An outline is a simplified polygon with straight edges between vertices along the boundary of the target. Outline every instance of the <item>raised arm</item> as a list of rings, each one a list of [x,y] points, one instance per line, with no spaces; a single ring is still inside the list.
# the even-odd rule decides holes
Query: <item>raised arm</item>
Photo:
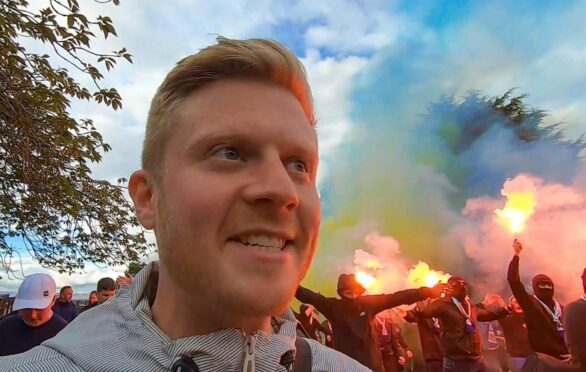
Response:
[[[489,322],[500,319],[506,316],[510,313],[507,307],[499,307],[495,309],[491,309],[481,308],[476,305],[477,313],[477,320],[483,322]]]
[[[400,291],[390,294],[364,296],[360,297],[359,300],[363,306],[367,308],[371,312],[375,314],[388,309],[402,305],[409,305],[426,299],[430,297],[434,298],[439,297],[445,288],[445,284],[438,284],[432,288],[424,287],[417,289],[411,289]]]
[[[306,288],[299,286],[296,292],[295,296],[299,301],[303,303],[312,305],[321,313],[327,318],[330,319],[331,315],[331,307],[332,299],[324,296],[318,293],[316,293]]]
[[[531,302],[531,298],[520,279],[519,269],[520,255],[522,249],[522,245],[516,238],[513,244],[513,246],[515,253],[509,265],[507,275],[507,279],[512,292],[517,301],[521,307],[525,307]]]

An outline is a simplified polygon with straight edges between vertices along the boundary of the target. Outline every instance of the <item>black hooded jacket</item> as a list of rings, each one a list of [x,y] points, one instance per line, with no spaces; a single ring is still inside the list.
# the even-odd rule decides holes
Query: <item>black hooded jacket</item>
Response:
[[[300,286],[296,293],[296,298],[303,303],[312,305],[329,320],[332,328],[335,349],[349,356],[376,372],[384,372],[381,354],[373,324],[376,314],[384,310],[405,304],[411,304],[428,298],[431,294],[431,288],[410,289],[390,294],[361,296],[354,300],[344,298],[340,299],[327,297]]]
[[[530,344],[534,351],[544,353],[552,356],[561,359],[561,356],[569,353],[562,337],[560,337],[551,315],[547,311],[534,297],[527,293],[523,284],[520,279],[519,268],[519,256],[515,255],[509,265],[507,279],[514,297],[516,298],[523,311],[529,337]]]

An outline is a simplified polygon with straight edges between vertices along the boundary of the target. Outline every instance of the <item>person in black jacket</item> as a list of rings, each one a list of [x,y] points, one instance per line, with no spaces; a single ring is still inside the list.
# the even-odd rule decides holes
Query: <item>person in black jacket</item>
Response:
[[[303,303],[312,305],[330,321],[332,328],[335,349],[351,357],[376,372],[384,372],[384,368],[377,337],[373,328],[376,314],[384,310],[405,304],[412,304],[430,297],[439,297],[446,285],[440,284],[432,288],[408,289],[391,294],[371,295],[364,295],[365,289],[356,279],[353,274],[341,274],[338,280],[338,292],[340,299],[327,297],[300,286],[296,293],[296,298]]]
[[[322,339],[322,333],[327,336],[329,332],[328,328],[323,327],[319,320],[319,312],[312,306],[301,304],[299,309],[299,313],[294,313],[295,316],[309,337],[321,343],[325,343],[325,340]]]
[[[564,314],[565,337],[566,343],[571,354],[573,364],[579,367],[586,371],[586,267],[582,274],[582,282],[584,293],[580,298],[566,306]]]
[[[418,312],[418,315],[424,318],[439,318],[441,325],[441,335],[440,340],[442,348],[444,371],[467,372],[486,372],[486,367],[482,355],[483,351],[478,322],[489,322],[508,315],[508,309],[500,307],[490,311],[473,305],[468,298],[467,282],[462,278],[457,276],[453,276],[448,280],[451,290],[451,295],[437,300]]]
[[[505,339],[506,350],[509,357],[509,368],[511,372],[520,372],[526,360],[533,352],[529,340],[527,329],[525,322],[523,311],[514,296],[510,297],[509,302],[510,314],[503,318],[499,319],[499,323],[503,331]]]
[[[384,367],[386,372],[398,372],[403,371],[407,360],[413,357],[413,355],[408,346],[402,334],[400,326],[385,312],[380,313],[375,317],[374,328],[378,338]]]
[[[418,312],[437,299],[432,299],[426,301],[418,302],[415,309],[407,311],[404,318],[408,322],[417,324],[421,346],[425,363],[426,372],[443,372],[443,357],[440,342],[441,326],[438,318],[432,318],[430,319],[418,316]]]
[[[560,304],[554,299],[554,283],[547,275],[541,274],[534,276],[532,282],[534,294],[533,296],[527,293],[523,284],[520,279],[519,268],[520,255],[523,248],[521,242],[515,239],[513,245],[515,254],[509,265],[507,277],[512,293],[522,308],[531,346],[534,351],[544,353],[559,359],[566,359],[569,353],[564,341],[564,330],[562,320],[562,316],[563,310]]]

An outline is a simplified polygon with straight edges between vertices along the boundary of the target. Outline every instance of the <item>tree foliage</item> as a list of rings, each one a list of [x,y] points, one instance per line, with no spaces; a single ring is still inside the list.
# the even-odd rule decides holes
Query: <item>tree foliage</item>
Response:
[[[512,129],[520,143],[529,143],[539,141],[554,141],[563,146],[572,147],[579,152],[583,146],[582,141],[572,142],[563,141],[563,134],[558,124],[550,125],[545,125],[543,119],[548,115],[545,110],[529,106],[526,102],[527,94],[514,95],[514,89],[510,89],[502,95],[491,97],[482,95],[475,90],[460,99],[451,96],[443,98],[431,105],[427,117],[433,119],[438,134],[448,145],[451,151],[455,154],[465,151],[486,133],[491,128],[498,126]]]
[[[128,265],[127,269],[124,274],[128,277],[132,277],[136,275],[146,264],[142,262],[130,262]]]
[[[544,110],[530,106],[526,101],[527,94],[516,94],[513,88],[503,94],[493,97],[484,95],[477,91],[471,91],[462,97],[446,96],[431,104],[417,129],[421,133],[415,154],[419,162],[430,167],[447,178],[457,191],[452,200],[457,209],[462,208],[467,199],[500,192],[503,181],[524,171],[557,182],[570,182],[580,163],[585,144],[582,139],[571,141],[566,139],[559,124],[547,124],[548,113]]]
[[[83,268],[86,261],[111,265],[123,264],[128,261],[135,261],[148,247],[132,208],[125,196],[124,179],[120,179],[118,185],[92,178],[90,165],[101,161],[103,152],[111,150],[90,119],[75,120],[69,112],[71,99],[91,101],[109,106],[115,110],[122,107],[121,98],[115,88],[101,87],[102,71],[112,69],[120,58],[132,62],[132,56],[124,49],[108,53],[101,53],[94,50],[91,43],[102,37],[116,36],[116,31],[109,16],[101,16],[91,19],[82,14],[77,0],[50,0],[38,8],[34,8],[24,0],[0,0],[0,149],[0,252],[5,270],[11,271],[11,262],[23,244],[34,259],[44,266],[54,268],[62,272],[73,272]],[[43,43],[53,56],[31,52],[25,45]],[[82,85],[71,74],[69,69],[75,69],[89,77],[90,84]],[[118,0],[112,0],[113,5],[118,5]]]

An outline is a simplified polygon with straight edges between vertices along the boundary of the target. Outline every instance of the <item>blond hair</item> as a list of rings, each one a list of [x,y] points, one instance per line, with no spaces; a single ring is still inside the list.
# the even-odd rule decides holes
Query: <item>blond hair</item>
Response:
[[[228,78],[247,78],[264,80],[280,85],[288,90],[297,98],[310,124],[315,127],[312,98],[304,67],[293,53],[286,47],[276,41],[262,39],[234,40],[218,36],[217,44],[204,48],[197,53],[179,61],[160,86],[152,100],[148,116],[142,155],[142,168],[156,171],[162,160],[163,149],[166,143],[177,109],[185,98],[198,89],[217,80]]]

